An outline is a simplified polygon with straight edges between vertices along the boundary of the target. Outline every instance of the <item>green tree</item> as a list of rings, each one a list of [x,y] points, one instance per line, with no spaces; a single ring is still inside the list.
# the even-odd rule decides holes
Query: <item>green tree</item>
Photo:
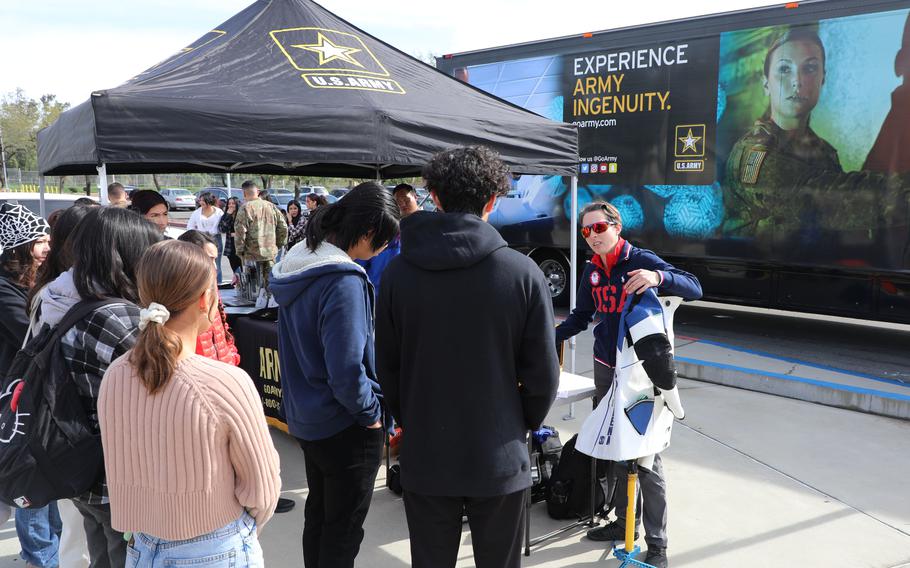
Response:
[[[62,103],[56,99],[56,95],[46,94],[35,100],[27,97],[22,89],[17,90],[4,96],[0,102],[0,129],[3,133],[3,141],[8,167],[30,170],[36,170],[38,166],[37,155],[37,132],[55,122],[60,114],[69,107],[69,103]]]

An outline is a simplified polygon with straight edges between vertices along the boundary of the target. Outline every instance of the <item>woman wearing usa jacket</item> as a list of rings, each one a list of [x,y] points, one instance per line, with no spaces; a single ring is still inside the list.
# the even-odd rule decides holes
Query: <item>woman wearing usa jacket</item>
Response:
[[[599,322],[594,329],[594,375],[597,400],[601,400],[609,391],[613,380],[620,317],[628,296],[642,293],[649,288],[657,288],[658,294],[679,296],[689,301],[702,297],[701,285],[694,276],[671,265],[650,251],[633,246],[621,237],[622,221],[617,209],[607,202],[595,202],[584,207],[581,213],[582,235],[595,255],[586,267],[579,286],[577,306],[556,330],[556,341],[563,341],[585,330],[596,316]],[[668,566],[666,554],[667,541],[666,530],[667,511],[666,502],[666,486],[658,453],[651,470],[641,469],[641,487],[648,552],[645,562],[659,568]],[[617,506],[618,521],[588,531],[589,539],[601,541],[619,541],[624,539],[625,524],[624,507]],[[625,487],[625,477],[621,475],[616,481],[621,489]]]

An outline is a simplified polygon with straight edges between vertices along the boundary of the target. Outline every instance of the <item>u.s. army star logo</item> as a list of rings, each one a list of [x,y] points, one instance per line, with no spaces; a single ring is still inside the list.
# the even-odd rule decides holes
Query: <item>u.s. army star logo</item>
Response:
[[[363,65],[353,58],[353,54],[360,52],[360,49],[335,45],[321,33],[317,33],[318,40],[316,44],[295,44],[290,47],[308,50],[319,54],[319,65],[322,66],[337,59],[354,65],[363,68]]]
[[[270,31],[271,37],[294,68],[302,72],[301,76],[311,88],[350,89],[365,90],[401,94],[406,93],[399,83],[391,78],[389,73],[360,37],[351,33],[312,27],[303,27]]]
[[[688,124],[686,125],[677,125],[675,129],[676,134],[675,157],[684,157],[688,158],[697,157],[703,157],[705,153],[705,146],[704,142],[705,134],[705,124]]]

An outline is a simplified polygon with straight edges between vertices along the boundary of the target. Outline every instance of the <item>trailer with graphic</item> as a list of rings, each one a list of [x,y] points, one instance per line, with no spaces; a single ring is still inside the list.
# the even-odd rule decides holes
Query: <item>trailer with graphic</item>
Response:
[[[708,300],[775,308],[910,323],[910,2],[905,0],[813,1],[526,43],[451,55],[436,59],[438,68],[470,84],[551,119],[575,124],[579,128],[578,207],[595,200],[607,200],[621,211],[624,236],[699,276]],[[490,218],[511,245],[531,255],[548,276],[557,303],[568,297],[570,186],[568,177],[524,176],[517,180]]]

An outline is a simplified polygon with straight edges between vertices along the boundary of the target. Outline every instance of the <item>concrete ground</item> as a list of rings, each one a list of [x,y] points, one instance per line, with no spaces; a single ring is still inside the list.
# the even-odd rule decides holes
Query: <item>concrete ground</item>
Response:
[[[663,454],[669,489],[670,560],[674,567],[763,568],[767,566],[845,568],[910,566],[910,493],[905,490],[910,463],[910,423],[722,386],[682,381],[688,417],[675,428],[672,447]],[[278,433],[274,438],[281,452],[285,494],[298,500],[298,509],[275,518],[261,535],[269,567],[302,566],[300,539],[306,485],[301,452],[292,441]],[[366,526],[366,537],[356,566],[366,568],[400,568],[409,566],[408,534],[401,499],[385,489],[382,469]],[[619,565],[603,544],[588,541],[579,530],[537,546],[522,565],[531,567],[615,567]],[[546,422],[558,428],[564,441],[577,431],[588,412],[578,403],[576,420],[562,420],[567,408],[555,408]],[[544,503],[532,508],[532,535],[544,534],[566,523],[548,519]],[[465,530],[457,566],[473,566],[470,532]]]
[[[681,387],[688,418],[676,425],[671,446],[663,455],[668,482],[670,557],[672,567],[724,568],[781,567],[910,568],[910,491],[906,490],[910,461],[910,422],[715,384],[682,380]],[[299,503],[293,512],[275,516],[260,535],[268,567],[302,567],[301,537],[303,504],[307,493],[302,453],[292,439],[277,431],[272,435],[281,455],[284,494]],[[408,532],[401,499],[386,489],[382,467],[365,529],[365,539],[356,566],[364,568],[399,568],[409,566]],[[619,565],[603,544],[587,541],[580,529],[536,546],[522,564],[529,567],[615,567]],[[553,408],[546,423],[558,428],[564,441],[577,432],[591,408],[585,403],[577,403],[575,419],[564,420],[568,407]],[[23,567],[11,521],[0,528],[0,568]],[[532,535],[544,534],[565,524],[548,518],[544,504],[532,508]],[[579,337],[577,358],[579,374],[591,376],[591,335]],[[457,566],[473,566],[470,532],[465,529]]]

